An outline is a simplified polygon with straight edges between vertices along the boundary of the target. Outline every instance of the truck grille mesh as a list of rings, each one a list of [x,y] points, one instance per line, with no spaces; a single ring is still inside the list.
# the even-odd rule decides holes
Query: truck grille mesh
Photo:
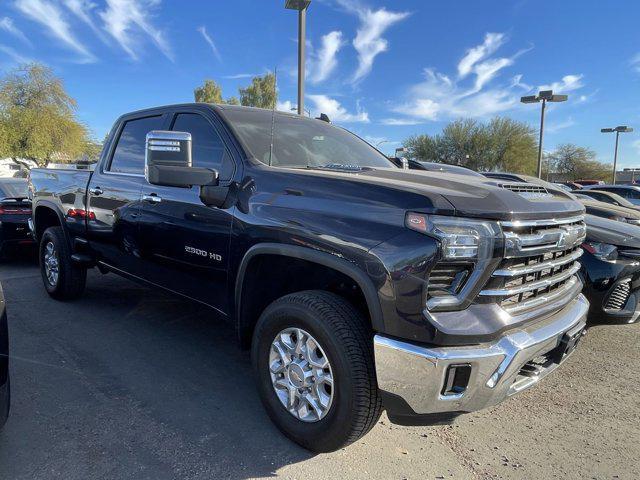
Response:
[[[631,291],[631,281],[627,279],[616,286],[609,296],[604,306],[605,310],[621,310],[626,304],[629,298]]]
[[[550,304],[563,304],[563,300],[570,301],[579,289],[579,281],[576,276],[580,266],[577,260],[582,253],[580,246],[585,237],[586,229],[581,216],[570,219],[527,222],[503,222],[503,229],[505,236],[505,258],[496,270],[480,295],[492,297],[509,313],[515,315],[534,308]]]
[[[446,295],[453,295],[457,294],[467,278],[471,270],[472,265],[463,264],[439,263],[431,271],[429,276],[428,291],[428,298]]]

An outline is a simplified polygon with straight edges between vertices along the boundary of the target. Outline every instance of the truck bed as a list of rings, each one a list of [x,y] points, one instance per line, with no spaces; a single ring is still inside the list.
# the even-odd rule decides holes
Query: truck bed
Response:
[[[86,228],[81,212],[85,212],[86,204],[86,190],[92,171],[87,170],[38,168],[31,170],[29,178],[29,189],[33,204],[33,210],[35,215],[39,205],[49,204],[65,216],[64,220],[71,233],[83,235]]]

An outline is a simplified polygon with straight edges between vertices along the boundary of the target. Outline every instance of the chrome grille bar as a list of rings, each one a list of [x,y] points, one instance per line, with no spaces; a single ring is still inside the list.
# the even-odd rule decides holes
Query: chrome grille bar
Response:
[[[559,288],[548,294],[543,294],[534,298],[520,302],[512,306],[505,307],[505,309],[510,315],[515,315],[533,308],[551,304],[558,301],[564,297],[568,299],[567,302],[580,292],[582,285],[576,277],[574,277],[569,279],[566,283]],[[563,302],[559,305],[562,306]]]
[[[504,227],[515,228],[528,227],[554,226],[575,223],[579,223],[584,222],[584,216],[575,216],[571,217],[554,219],[522,220],[508,221],[502,221],[501,224]]]
[[[580,264],[576,263],[569,269],[550,277],[532,282],[526,283],[520,286],[512,288],[496,289],[488,289],[480,291],[480,295],[487,296],[510,296],[535,290],[546,288],[566,280],[577,273],[580,268]]]
[[[552,269],[560,267],[573,262],[579,258],[583,253],[583,249],[579,249],[555,260],[543,261],[533,265],[520,267],[510,267],[502,269],[497,269],[493,274],[494,276],[507,277],[526,275],[548,269]]]

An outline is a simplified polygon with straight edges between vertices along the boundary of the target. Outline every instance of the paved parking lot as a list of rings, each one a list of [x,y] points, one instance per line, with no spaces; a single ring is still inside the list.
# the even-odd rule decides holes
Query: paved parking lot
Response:
[[[271,425],[256,396],[247,355],[236,347],[233,329],[216,321],[213,313],[203,307],[166,296],[111,275],[90,274],[86,296],[73,303],[57,303],[46,296],[36,266],[26,259],[0,265],[0,278],[7,298],[12,352],[11,366],[13,402],[11,417],[0,437],[0,479],[242,479],[275,477],[297,479],[480,479],[491,478],[518,479],[640,479],[640,362],[639,358],[640,325],[593,327],[574,356],[543,384],[495,408],[461,418],[451,427],[400,427],[389,424],[385,415],[370,434],[353,446],[332,454],[312,455],[289,442]]]

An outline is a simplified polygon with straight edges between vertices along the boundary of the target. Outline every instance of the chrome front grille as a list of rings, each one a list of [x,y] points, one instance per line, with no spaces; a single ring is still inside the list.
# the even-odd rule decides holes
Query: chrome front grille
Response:
[[[501,307],[511,314],[516,315],[542,306],[561,307],[575,297],[581,288],[581,284],[576,275],[580,267],[578,259],[582,253],[580,245],[584,240],[586,231],[582,216],[564,219],[511,222],[503,222],[502,226],[505,238],[505,257],[501,264],[493,273],[490,280],[479,295],[486,297],[494,297]]]
[[[607,310],[622,310],[626,304],[629,298],[631,291],[631,280],[627,279],[617,285],[613,290],[609,296],[605,304],[604,309]]]

